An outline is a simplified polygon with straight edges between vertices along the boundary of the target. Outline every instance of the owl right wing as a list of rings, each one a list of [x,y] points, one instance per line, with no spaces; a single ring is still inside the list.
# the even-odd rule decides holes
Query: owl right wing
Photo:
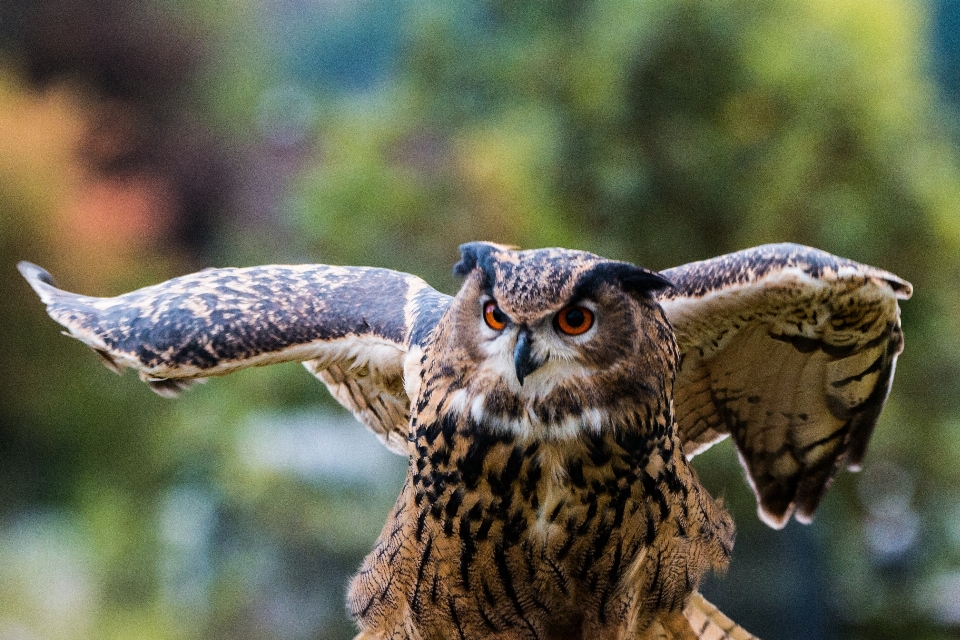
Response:
[[[662,271],[676,286],[663,291],[658,299],[674,329],[682,359],[675,386],[675,408],[681,441],[689,458],[730,434],[756,495],[761,519],[776,528],[782,527],[792,515],[808,523],[839,467],[858,468],[890,388],[896,360],[903,347],[898,301],[911,297],[911,285],[891,273],[795,244],[767,245]]]
[[[327,385],[333,396],[395,452],[406,455],[410,401],[404,383],[406,370],[417,371],[421,350],[451,300],[413,275],[378,268],[317,265],[278,265],[244,268],[208,269],[108,299],[83,296],[57,289],[46,270],[24,261],[17,266],[44,303],[50,316],[67,329],[66,334],[90,346],[114,372],[130,366],[156,392],[169,398],[196,381],[250,367],[298,360]]]

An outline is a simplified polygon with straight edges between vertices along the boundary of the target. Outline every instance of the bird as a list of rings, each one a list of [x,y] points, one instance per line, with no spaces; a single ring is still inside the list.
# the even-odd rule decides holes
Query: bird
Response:
[[[890,389],[903,338],[898,300],[910,299],[913,286],[889,272],[795,243],[766,245],[659,271],[577,250],[561,248],[523,250],[489,241],[463,244],[453,272],[464,281],[455,297],[440,293],[417,276],[381,268],[308,264],[208,269],[108,299],[78,295],[58,289],[47,271],[24,261],[18,268],[65,332],[92,348],[114,372],[132,367],[155,392],[172,397],[196,381],[255,366],[298,360],[389,449],[409,459],[403,487],[378,539],[348,587],[347,606],[363,640],[527,639],[748,640],[755,637],[708,602],[697,590],[706,573],[727,568],[734,541],[734,523],[722,503],[707,492],[689,463],[694,456],[727,436],[733,441],[765,524],[780,529],[792,518],[808,524],[840,468],[858,469]]]

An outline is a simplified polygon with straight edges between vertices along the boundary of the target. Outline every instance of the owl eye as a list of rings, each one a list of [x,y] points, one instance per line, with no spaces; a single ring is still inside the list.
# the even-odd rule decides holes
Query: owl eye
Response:
[[[594,313],[589,309],[581,306],[571,305],[560,310],[555,317],[555,325],[558,330],[565,334],[573,336],[581,335],[587,331],[592,327],[594,319]]]
[[[496,302],[490,300],[484,306],[484,320],[489,327],[497,331],[503,330],[508,325],[508,317],[500,309]]]

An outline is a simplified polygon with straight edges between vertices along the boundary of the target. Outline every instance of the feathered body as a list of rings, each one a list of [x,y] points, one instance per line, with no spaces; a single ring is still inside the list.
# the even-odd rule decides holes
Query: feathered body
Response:
[[[706,572],[727,567],[733,542],[732,519],[699,483],[687,459],[730,434],[757,495],[759,517],[779,529],[793,516],[808,523],[839,468],[858,468],[888,392],[903,343],[897,301],[911,296],[911,286],[891,273],[798,245],[768,245],[656,273],[580,251],[561,249],[519,251],[489,243],[470,243],[455,269],[466,281],[455,298],[438,293],[417,277],[384,269],[307,265],[208,270],[106,300],[59,291],[46,271],[24,262],[19,267],[55,319],[98,353],[113,370],[132,366],[159,393],[170,396],[197,379],[276,362],[299,360],[389,448],[410,458],[406,481],[383,531],[350,588],[347,606],[361,628],[360,640],[526,639],[747,640],[754,638],[703,599],[696,590]]]
[[[473,269],[427,345],[411,418],[412,464],[394,511],[349,591],[349,610],[373,638],[491,638],[545,640],[575,637],[603,639],[652,637],[655,621],[679,626],[686,599],[710,568],[725,569],[733,542],[732,520],[699,485],[686,462],[674,423],[672,396],[679,355],[667,320],[648,290],[630,294],[615,280],[596,278],[593,270],[601,264],[592,255],[573,252],[540,252],[524,256],[504,274],[504,269]],[[492,298],[518,328],[532,328],[534,351],[543,364],[520,385],[514,373],[514,337],[483,328],[478,309]],[[550,318],[569,303],[589,301],[603,324],[579,344],[568,344],[554,332]]]

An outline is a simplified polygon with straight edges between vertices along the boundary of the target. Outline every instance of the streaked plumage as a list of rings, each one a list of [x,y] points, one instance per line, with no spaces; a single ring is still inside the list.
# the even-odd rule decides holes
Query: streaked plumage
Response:
[[[115,370],[132,366],[157,392],[170,396],[193,380],[275,362],[301,360],[359,420],[411,463],[403,489],[379,539],[351,586],[347,605],[362,630],[359,638],[538,638],[752,638],[695,593],[705,572],[726,567],[733,542],[733,522],[693,475],[687,459],[731,434],[758,497],[759,514],[770,526],[782,527],[792,515],[808,523],[839,467],[858,467],[890,386],[902,341],[897,300],[910,297],[910,285],[892,274],[799,245],[769,245],[656,273],[583,252],[560,249],[521,251],[486,243],[470,243],[455,269],[466,281],[455,298],[438,293],[417,277],[381,269],[316,265],[212,269],[106,300],[60,292],[41,268],[22,262],[20,268],[55,320],[92,348]]]

